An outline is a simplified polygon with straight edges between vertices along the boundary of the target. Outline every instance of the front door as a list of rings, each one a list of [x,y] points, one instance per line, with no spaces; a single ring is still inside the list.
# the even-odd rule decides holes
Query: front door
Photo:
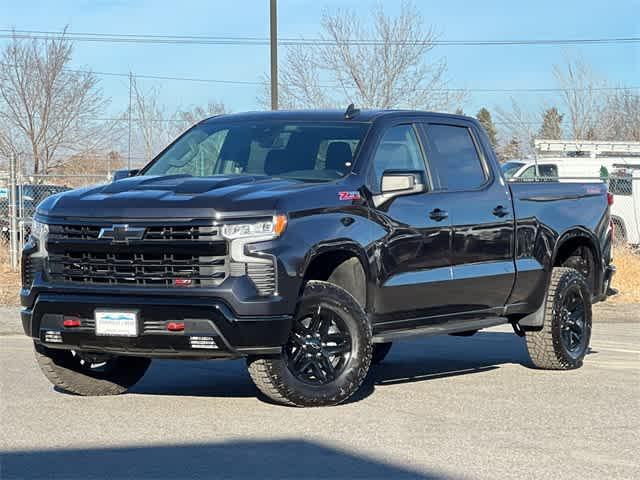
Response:
[[[440,189],[445,192],[447,208],[453,229],[451,262],[453,279],[451,287],[456,293],[454,305],[457,313],[500,313],[510,294],[515,278],[515,269],[513,257],[514,241],[514,214],[509,190],[501,177],[494,174],[480,148],[479,133],[471,122],[455,121],[444,123],[429,123],[423,125],[427,155],[430,164],[435,165]]]
[[[450,301],[448,287],[452,278],[451,263],[451,222],[446,213],[444,193],[434,191],[416,127],[411,124],[402,124],[389,127],[380,139],[372,164],[375,171],[373,189],[379,191],[383,173],[388,170],[422,172],[427,192],[395,197],[371,210],[381,228],[376,248],[378,276],[376,290],[373,296],[373,317],[376,324],[385,328],[400,327],[416,318],[430,316],[446,308]]]

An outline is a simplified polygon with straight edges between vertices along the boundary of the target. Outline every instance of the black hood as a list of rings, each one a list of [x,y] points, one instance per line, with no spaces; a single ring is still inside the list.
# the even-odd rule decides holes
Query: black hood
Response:
[[[336,202],[338,188],[335,183],[324,184],[304,183],[299,181],[259,176],[238,175],[214,177],[179,176],[139,176],[121,180],[113,183],[89,187],[62,193],[48,198],[39,205],[37,214],[48,217],[68,217],[122,219],[143,218],[147,219],[160,218],[186,219],[203,218],[220,218],[242,216],[270,215],[279,209],[286,208],[281,204],[292,202],[302,209],[315,208],[320,205],[303,205],[305,199]],[[328,195],[316,195],[324,189]],[[305,195],[312,189],[315,195]]]

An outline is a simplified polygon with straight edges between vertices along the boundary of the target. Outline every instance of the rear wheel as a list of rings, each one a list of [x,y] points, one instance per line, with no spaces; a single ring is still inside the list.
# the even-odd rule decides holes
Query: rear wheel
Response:
[[[542,330],[526,332],[526,343],[530,357],[536,367],[546,369],[566,370],[580,367],[588,350],[591,335],[592,319],[590,290],[583,276],[577,270],[562,267],[553,269],[549,288],[547,294],[544,320]]]
[[[280,403],[297,406],[317,406],[334,405],[345,401],[359,389],[369,369],[372,354],[371,329],[365,313],[353,297],[343,289],[327,282],[309,281],[300,300],[289,339],[279,357],[255,357],[247,359],[249,372],[256,386],[271,399]]]
[[[139,381],[144,375],[150,364],[151,360],[147,358],[91,354],[70,350],[54,349],[48,348],[39,343],[34,343],[36,359],[41,370],[50,382],[62,390],[79,395],[88,396],[96,396],[117,395],[125,392]]]

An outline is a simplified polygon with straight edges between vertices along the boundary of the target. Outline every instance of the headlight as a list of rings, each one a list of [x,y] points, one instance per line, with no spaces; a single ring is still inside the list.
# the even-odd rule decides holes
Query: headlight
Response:
[[[272,219],[258,222],[230,224],[223,225],[222,232],[222,236],[230,240],[244,238],[255,238],[264,239],[275,238],[281,235],[285,230],[288,218],[284,215],[275,215]]]
[[[37,240],[39,253],[40,252],[46,253],[46,243],[48,235],[49,229],[48,225],[37,221],[33,219],[31,226],[31,235]]]

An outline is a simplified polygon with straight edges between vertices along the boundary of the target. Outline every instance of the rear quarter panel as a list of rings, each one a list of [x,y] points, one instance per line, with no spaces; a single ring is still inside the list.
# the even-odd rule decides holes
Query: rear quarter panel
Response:
[[[596,265],[608,264],[610,259],[609,222],[609,208],[607,200],[607,188],[603,183],[596,183],[514,182],[510,183],[516,215],[515,257],[518,274],[509,302],[515,309],[514,314],[519,309],[524,313],[536,310],[542,304],[554,259],[558,248],[564,241],[575,236],[587,237],[596,247]]]

